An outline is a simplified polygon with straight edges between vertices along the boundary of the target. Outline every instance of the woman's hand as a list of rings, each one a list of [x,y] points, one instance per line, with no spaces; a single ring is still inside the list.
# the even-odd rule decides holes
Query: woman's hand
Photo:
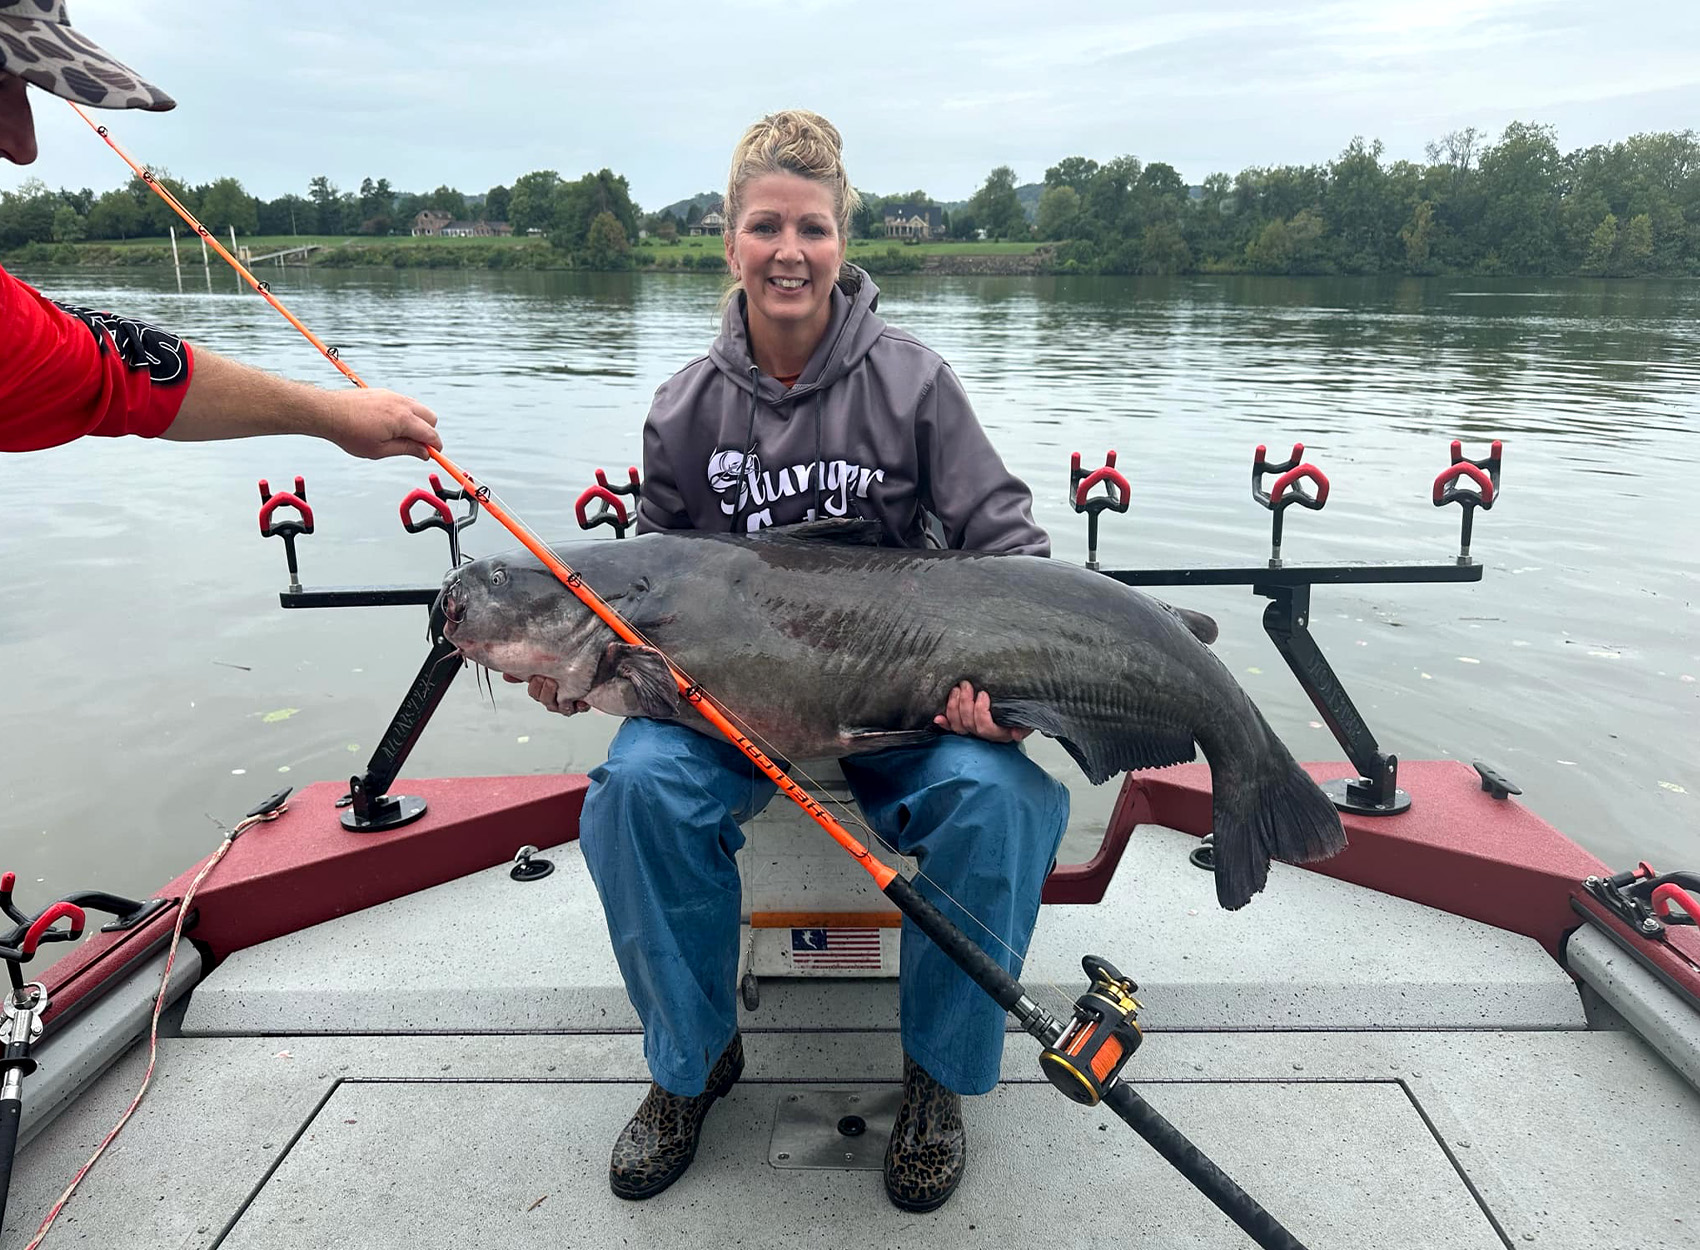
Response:
[[[590,710],[589,704],[581,699],[560,699],[557,680],[537,675],[527,679],[503,673],[504,680],[511,683],[526,682],[529,696],[551,711],[565,715],[572,715]]]
[[[948,731],[998,743],[1019,742],[1033,731],[1029,728],[1006,728],[995,723],[991,715],[989,694],[975,691],[970,682],[964,681],[953,688],[948,697],[945,712],[935,717],[935,724]]]

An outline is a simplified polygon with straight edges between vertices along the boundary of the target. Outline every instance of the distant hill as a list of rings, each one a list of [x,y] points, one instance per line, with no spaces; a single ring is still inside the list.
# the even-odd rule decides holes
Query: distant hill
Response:
[[[665,206],[656,213],[670,213],[678,220],[683,221],[691,207],[695,206],[705,212],[711,207],[717,207],[723,198],[723,192],[706,191]]]

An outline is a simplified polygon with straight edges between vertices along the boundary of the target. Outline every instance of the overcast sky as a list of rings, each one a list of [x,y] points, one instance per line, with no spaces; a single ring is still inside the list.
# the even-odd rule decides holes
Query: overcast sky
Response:
[[[108,114],[115,137],[139,158],[191,182],[232,174],[265,199],[304,188],[317,173],[350,190],[365,176],[387,177],[397,189],[428,190],[444,182],[473,194],[541,167],[572,177],[605,165],[627,176],[638,202],[648,209],[723,184],[729,151],[745,124],[775,107],[810,106],[840,126],[854,183],[879,194],[923,188],[941,200],[965,199],[994,165],[1009,163],[1024,183],[1067,154],[1169,161],[1192,183],[1211,171],[1329,160],[1355,133],[1385,141],[1388,157],[1421,159],[1424,141],[1469,124],[1495,134],[1513,118],[1555,124],[1563,150],[1650,131],[1700,126],[1700,5],[1693,0],[1288,0],[1163,0],[1107,4],[988,0],[758,0],[480,5],[440,0],[365,0],[337,5],[161,0],[69,0],[77,27],[179,100],[175,112]],[[0,187],[12,188],[31,173],[56,186],[107,188],[122,182],[122,165],[62,103],[33,91],[43,156],[28,170],[0,163]]]

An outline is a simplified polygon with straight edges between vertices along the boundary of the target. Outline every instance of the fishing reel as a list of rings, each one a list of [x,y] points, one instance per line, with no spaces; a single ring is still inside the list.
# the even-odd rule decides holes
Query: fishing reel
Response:
[[[1072,1020],[1055,1043],[1042,1050],[1039,1063],[1047,1078],[1071,1100],[1089,1106],[1097,1105],[1143,1039],[1136,1017],[1140,1004],[1133,996],[1138,986],[1100,957],[1086,955],[1081,962],[1091,986],[1077,1001]]]

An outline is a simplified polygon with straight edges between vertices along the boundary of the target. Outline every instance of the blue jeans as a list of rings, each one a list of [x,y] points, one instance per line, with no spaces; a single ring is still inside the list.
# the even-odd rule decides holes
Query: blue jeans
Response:
[[[674,1094],[695,1096],[737,1028],[736,991],[741,894],[735,855],[745,842],[738,823],[758,814],[777,791],[735,747],[668,721],[627,718],[611,745],[608,761],[592,772],[579,828],[583,853],[601,899],[626,990],[644,1026],[646,1058],[654,1081]],[[961,911],[963,907],[1024,956],[1039,909],[1041,891],[1067,824],[1069,792],[1015,746],[946,734],[925,746],[891,749],[842,761],[850,787],[869,824],[927,874],[915,886],[1010,972],[1019,976],[1020,960]],[[905,919],[900,958],[900,1007],[903,1049],[937,1081],[961,1094],[985,1093],[997,1084],[1004,1038],[1005,1012]]]

